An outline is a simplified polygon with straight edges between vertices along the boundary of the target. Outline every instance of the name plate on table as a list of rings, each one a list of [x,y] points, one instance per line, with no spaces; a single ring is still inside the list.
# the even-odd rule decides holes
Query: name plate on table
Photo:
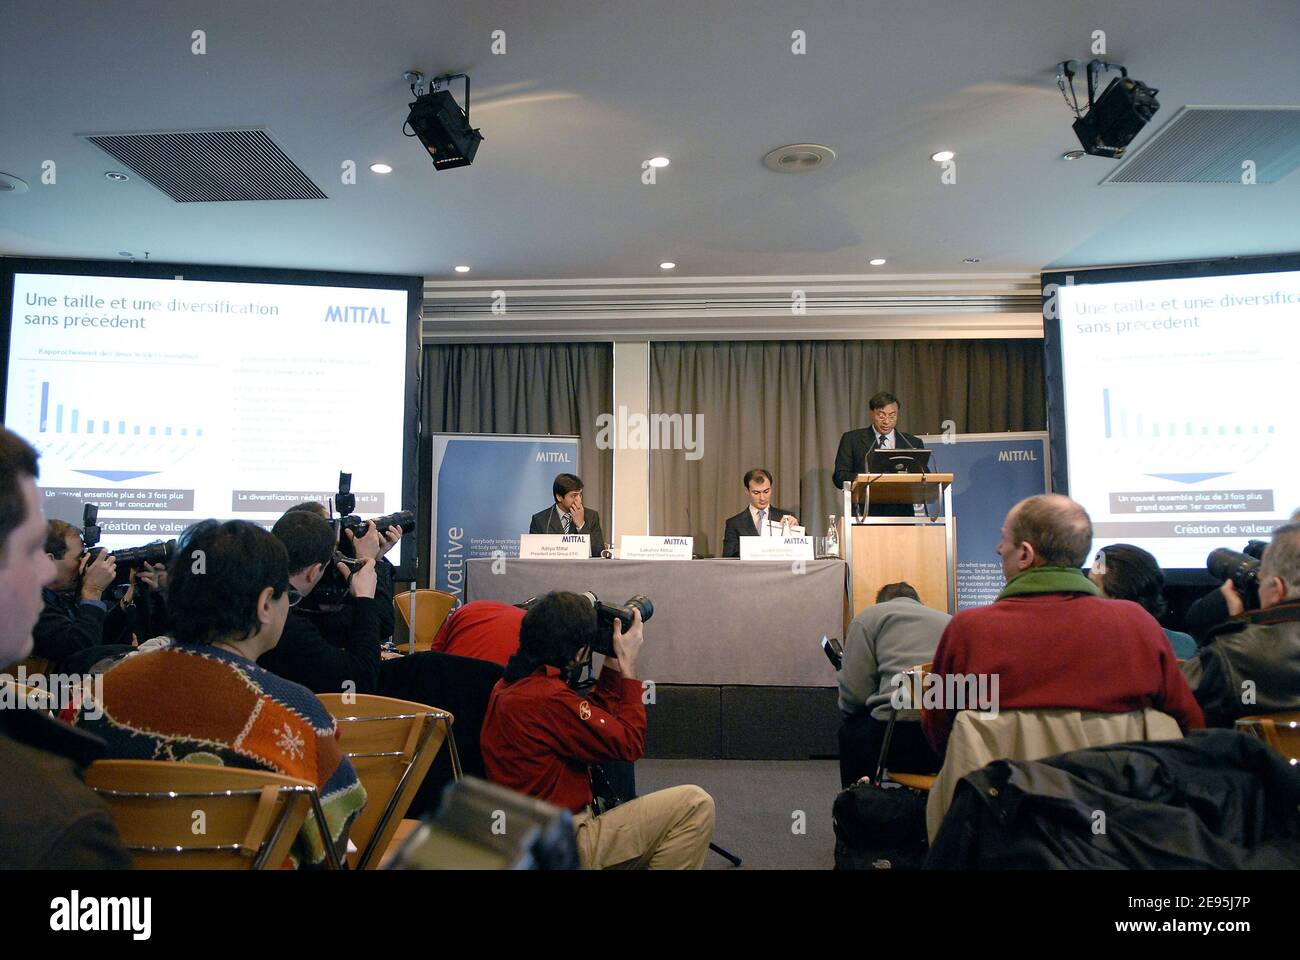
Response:
[[[590,559],[590,534],[521,534],[519,559]]]
[[[657,536],[635,536],[625,535],[620,538],[620,559],[651,560],[692,560],[693,537]]]
[[[808,536],[785,536],[781,537],[769,536],[741,536],[740,540],[740,560],[811,560],[815,559],[813,538]]]

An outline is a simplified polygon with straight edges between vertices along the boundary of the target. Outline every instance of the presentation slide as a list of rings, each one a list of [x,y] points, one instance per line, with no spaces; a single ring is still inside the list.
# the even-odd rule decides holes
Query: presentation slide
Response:
[[[306,500],[325,502],[336,493],[339,470],[352,472],[358,515],[382,515],[403,509],[403,444],[408,298],[406,290],[19,273],[14,278],[5,424],[35,445],[41,454],[39,483],[47,516],[80,525],[83,503],[97,503],[103,543],[110,550],[175,537],[197,518],[248,519],[269,527],[287,507]]]
[[[1271,272],[1225,276],[1063,285],[1058,290],[1069,492],[1090,511],[1095,533],[1095,548],[1117,542],[1130,542],[1153,553],[1164,568],[1204,569],[1207,553],[1223,545],[1239,551],[1249,539],[1264,539],[1300,505],[1300,436],[1292,413],[1296,386],[1300,381],[1300,272]]]

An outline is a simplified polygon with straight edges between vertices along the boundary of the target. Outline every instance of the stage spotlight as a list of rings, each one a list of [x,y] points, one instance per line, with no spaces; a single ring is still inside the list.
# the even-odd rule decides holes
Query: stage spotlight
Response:
[[[1160,108],[1156,96],[1159,91],[1129,77],[1125,67],[1095,59],[1087,64],[1088,96],[1088,111],[1086,115],[1080,113],[1073,88],[1076,61],[1062,62],[1057,77],[1058,86],[1066,95],[1066,80],[1070,83],[1066,100],[1077,116],[1072,127],[1087,154],[1117,159],[1122,158],[1128,145]],[[1119,69],[1121,77],[1113,79],[1099,97],[1094,98],[1097,73],[1111,69]]]
[[[469,125],[470,79],[465,73],[431,79],[429,92],[422,92],[423,75],[416,71],[410,71],[403,76],[411,82],[411,89],[416,98],[410,105],[410,110],[402,132],[407,136],[418,137],[430,156],[436,170],[470,165],[483,138],[480,132]],[[465,110],[461,110],[449,91],[438,89],[441,84],[457,78],[463,79],[465,84]],[[407,133],[407,126],[413,132]]]

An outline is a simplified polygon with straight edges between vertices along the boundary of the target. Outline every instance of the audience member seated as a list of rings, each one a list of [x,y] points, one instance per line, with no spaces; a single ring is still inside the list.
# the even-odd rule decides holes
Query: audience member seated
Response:
[[[44,607],[33,631],[34,655],[49,660],[51,672],[84,673],[97,661],[130,651],[130,644],[120,645],[115,642],[127,629],[124,607],[115,601],[111,607],[101,597],[116,577],[116,564],[112,555],[103,550],[91,563],[85,551],[82,537],[75,527],[61,520],[49,520],[46,527],[45,552],[54,565],[55,577],[42,591]]]
[[[932,660],[941,636],[952,617],[923,605],[915,589],[904,581],[883,586],[872,604],[850,621],[845,642],[842,666],[838,674],[839,706],[844,719],[839,731],[841,785],[846,787],[876,769],[891,711],[890,700],[902,681],[901,674],[912,667]],[[924,737],[917,716],[909,711],[901,713],[891,738],[888,762],[889,768],[912,773],[934,773],[941,764]]]
[[[349,826],[366,802],[364,790],[339,745],[334,720],[309,690],[258,667],[256,660],[279,641],[289,610],[289,563],[284,545],[260,527],[249,522],[208,520],[189,528],[182,536],[169,570],[168,606],[173,622],[174,645],[125,659],[103,675],[102,703],[83,705],[82,727],[104,737],[114,758],[202,762],[265,770],[313,782],[319,788],[332,842],[342,857]],[[309,817],[294,847],[296,860],[319,864],[326,856],[314,818]]]
[[[1107,598],[1136,602],[1159,621],[1168,608],[1163,595],[1165,577],[1154,556],[1141,548],[1128,544],[1114,544],[1099,550],[1089,576]],[[1184,660],[1196,655],[1197,643],[1189,634],[1162,627],[1178,659]]]
[[[432,649],[444,653],[490,661],[504,666],[518,648],[520,627],[525,611],[520,607],[494,601],[479,600],[470,602],[453,610],[432,642]]]
[[[1092,526],[1085,510],[1065,495],[1042,495],[1022,500],[1006,515],[997,549],[1008,584],[993,604],[959,612],[946,628],[934,658],[935,679],[957,688],[943,679],[949,675],[985,678],[998,710],[1059,708],[1102,713],[1123,713],[1151,707],[1172,716],[1184,732],[1205,726],[1201,710],[1178,667],[1169,642],[1157,623],[1135,603],[1102,599],[1098,588],[1081,570],[1092,540]],[[922,724],[932,747],[942,757],[957,709],[977,704],[944,703],[933,710],[923,703]]]
[[[1292,523],[1274,529],[1271,542],[1264,553],[1259,572],[1260,610],[1245,611],[1242,599],[1228,580],[1222,587],[1232,619],[1213,630],[1195,658],[1183,663],[1183,669],[1210,726],[1231,726],[1236,718],[1256,714],[1300,710],[1300,524]]]
[[[712,837],[714,821],[713,799],[697,786],[681,786],[658,791],[601,812],[592,808],[590,765],[609,760],[636,761],[643,753],[646,719],[641,684],[635,678],[635,664],[644,635],[639,613],[626,635],[616,621],[611,638],[616,656],[605,659],[597,684],[588,691],[574,688],[596,637],[599,622],[589,600],[572,593],[549,593],[526,613],[521,626],[520,646],[492,694],[483,728],[482,747],[490,780],[573,811],[579,852],[584,868],[701,868]]]
[[[43,711],[6,700],[0,721],[0,869],[123,869],[132,866],[105,803],[83,783],[85,767],[105,754],[103,740],[54,719]],[[42,606],[42,587],[56,576],[55,566],[45,549],[46,526],[37,489],[38,454],[20,437],[0,426],[0,667],[31,655],[32,631]]]
[[[381,604],[377,591],[380,553],[396,542],[396,535],[384,539],[370,526],[364,536],[353,540],[358,558],[365,557],[365,566],[351,575],[346,603],[317,604],[315,609],[306,609],[330,569],[336,538],[333,526],[317,511],[295,508],[279,518],[272,531],[288,553],[290,588],[303,599],[290,608],[280,642],[259,658],[257,665],[316,693],[376,694],[421,703],[449,711],[455,719],[453,730],[463,773],[486,777],[478,737],[491,690],[501,675],[501,665],[432,651],[387,659],[381,657],[379,609],[392,610],[391,598]],[[409,810],[413,818],[436,806],[441,790],[453,777],[450,749],[439,752]]]

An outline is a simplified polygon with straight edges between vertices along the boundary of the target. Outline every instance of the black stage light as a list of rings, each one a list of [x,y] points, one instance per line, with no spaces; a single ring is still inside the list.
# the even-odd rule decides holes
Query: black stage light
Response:
[[[1118,159],[1124,156],[1126,148],[1160,108],[1156,96],[1159,91],[1129,77],[1124,66],[1093,60],[1087,66],[1088,90],[1088,113],[1080,116],[1077,109],[1073,129],[1087,154]],[[1093,99],[1097,74],[1107,69],[1119,69],[1121,77],[1113,79],[1098,98]],[[1064,92],[1064,79],[1068,79],[1073,92],[1073,60],[1062,64],[1058,82]]]
[[[470,165],[473,161],[479,144],[483,138],[480,132],[469,125],[468,109],[469,103],[469,79],[466,75],[466,108],[463,112],[450,93],[445,90],[434,90],[417,96],[411,104],[406,123],[410,128],[413,136],[418,137],[432,159],[435,169],[439,170]],[[435,83],[453,78],[436,78]]]

